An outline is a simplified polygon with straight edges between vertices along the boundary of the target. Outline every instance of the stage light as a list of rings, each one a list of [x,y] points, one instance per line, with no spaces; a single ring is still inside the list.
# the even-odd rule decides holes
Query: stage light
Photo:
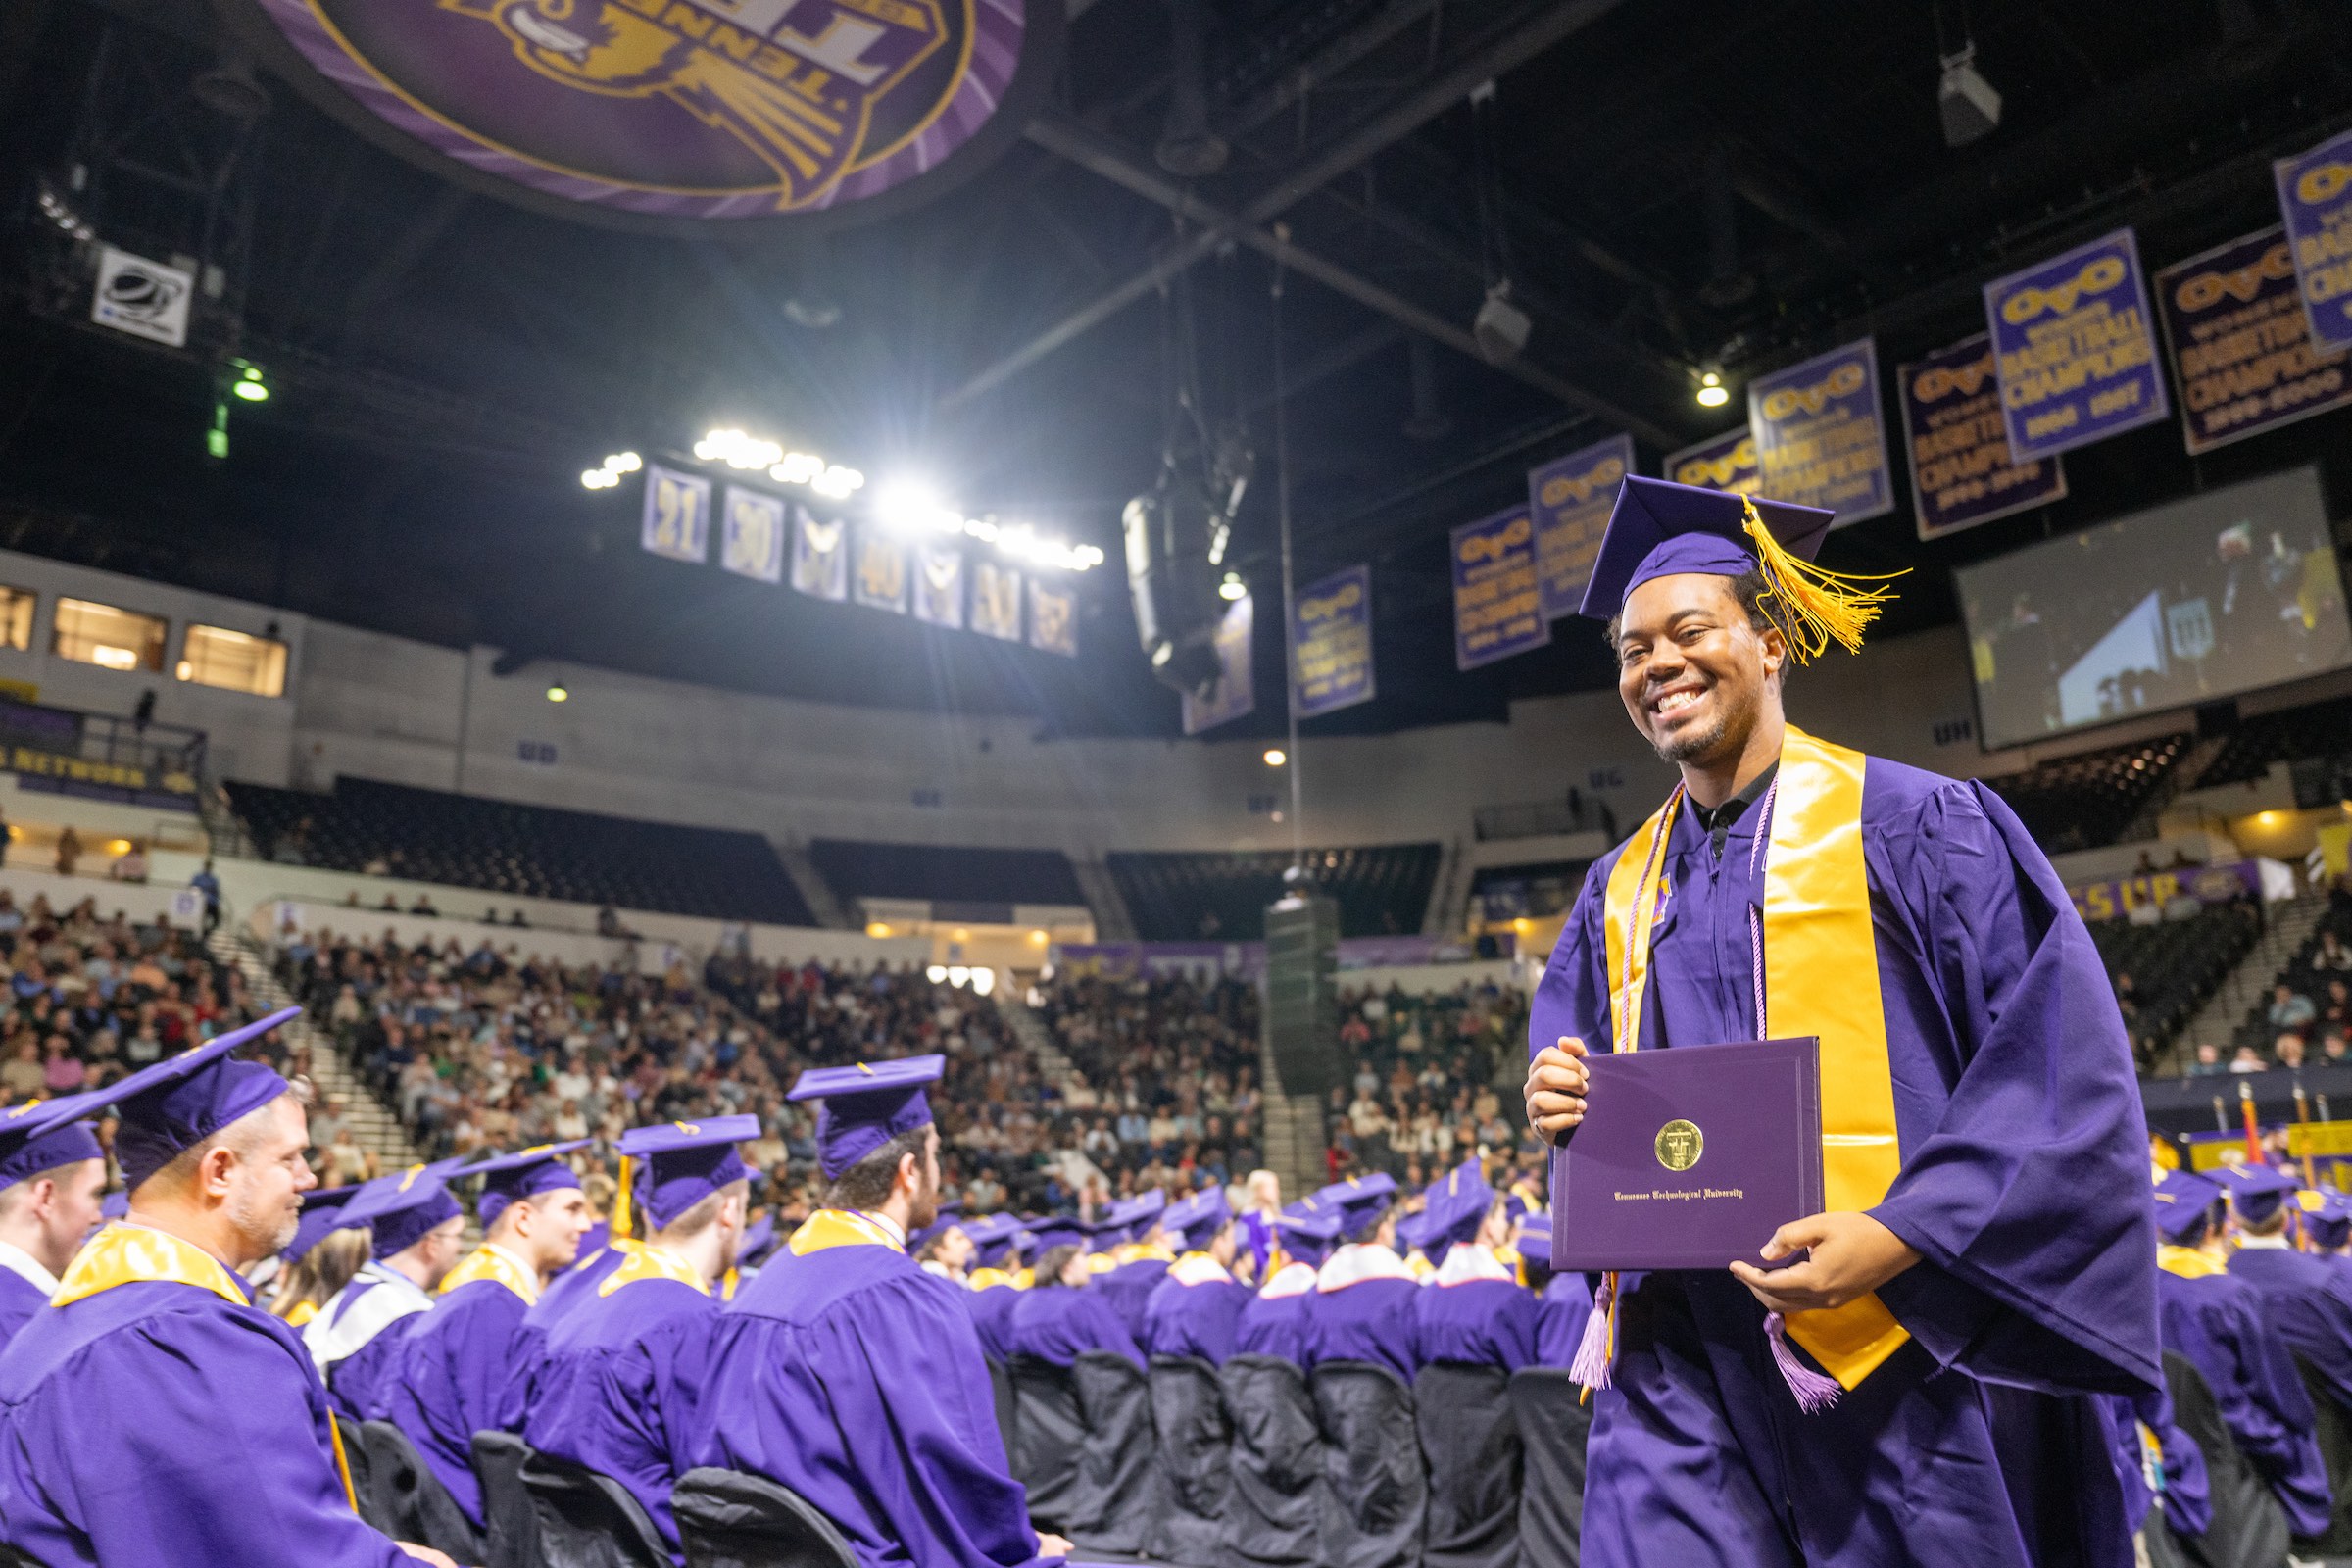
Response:
[[[826,465],[822,458],[812,454],[798,452],[787,452],[781,460],[770,467],[769,476],[780,483],[808,484],[825,472]]]
[[[607,456],[603,466],[609,471],[616,473],[638,472],[643,466],[643,459],[635,451],[625,451],[620,453]]]
[[[546,700],[552,703],[560,704],[567,701],[569,696],[568,690],[559,682],[548,686],[545,692]]]
[[[1710,370],[1702,373],[1695,394],[1695,400],[1701,407],[1710,408],[1723,407],[1729,401],[1730,393],[1723,385],[1719,372]]]
[[[868,936],[875,939],[886,939],[892,935],[892,929],[886,922],[878,921],[873,921],[868,923],[865,929]]]
[[[865,482],[864,475],[858,470],[834,464],[810,481],[810,488],[820,495],[835,499],[845,499],[861,488]]]
[[[2002,95],[1975,68],[1973,39],[1953,55],[1939,57],[1942,70],[1938,90],[1938,107],[1946,145],[1954,149],[1978,140],[1999,126],[2002,111]]]
[[[1228,571],[1217,589],[1220,597],[1229,602],[1235,602],[1248,597],[1249,589],[1237,573]]]
[[[249,365],[244,368],[241,375],[231,386],[232,394],[245,401],[259,403],[268,401],[271,394],[259,368]]]
[[[1263,755],[1263,761],[1268,767],[1279,768],[1287,764],[1288,759],[1286,752],[1279,748],[1268,748]]]
[[[949,972],[944,965],[932,964],[925,969],[926,978],[936,984],[945,982],[948,978]]]
[[[1042,929],[1037,929],[1029,932],[1029,940],[1032,945],[1042,947],[1048,945],[1050,939],[1048,932]]]

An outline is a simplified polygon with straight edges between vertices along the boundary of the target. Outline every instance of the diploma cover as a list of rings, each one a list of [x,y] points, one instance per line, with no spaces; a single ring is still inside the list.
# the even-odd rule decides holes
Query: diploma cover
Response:
[[[1819,1041],[1809,1037],[1608,1054],[1589,1058],[1590,1086],[1585,1119],[1552,1154],[1552,1267],[1568,1272],[1722,1268],[1737,1258],[1764,1267],[1758,1252],[1780,1226],[1824,1210]]]

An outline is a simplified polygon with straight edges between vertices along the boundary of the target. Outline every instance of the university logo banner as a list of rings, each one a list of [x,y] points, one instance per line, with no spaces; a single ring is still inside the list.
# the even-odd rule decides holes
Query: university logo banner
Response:
[[[1877,377],[1875,340],[1866,338],[1750,382],[1749,414],[1761,492],[1779,500],[1832,511],[1837,528],[1891,512],[1893,493]]]
[[[2061,458],[2054,457],[2018,463],[2011,459],[1999,400],[1995,364],[1988,337],[1981,333],[1898,368],[1919,538],[1934,539],[2027,509],[2063,499],[2067,492]]]
[[[1450,566],[1455,614],[1457,669],[1466,670],[1550,643],[1550,627],[1538,587],[1533,525],[1528,509],[1521,506],[1483,520],[1454,528],[1450,535]]]
[[[908,607],[908,554],[903,541],[873,525],[859,531],[853,596],[858,605],[906,613]]]
[[[785,502],[780,498],[730,483],[725,492],[721,545],[721,565],[725,570],[773,584],[781,580],[785,539]]]
[[[2314,341],[2324,350],[2352,346],[2352,131],[2344,132],[2297,157],[2278,161],[2275,171],[2283,221]]]
[[[2192,456],[2352,402],[2345,350],[2323,353],[2314,345],[2286,236],[2275,225],[2172,266],[2156,277],[2156,295],[2180,390],[2185,447]]]
[[[1577,613],[1598,551],[1601,535],[1624,478],[1635,470],[1633,438],[1621,434],[1531,470],[1528,477],[1531,515],[1534,519],[1539,587],[1547,619]]]
[[[2132,231],[2127,227],[1984,286],[1984,297],[2011,454],[2020,461],[2055,455],[2169,416],[2166,382],[2157,362],[2155,329]]]
[[[1050,586],[1040,578],[1029,579],[1029,643],[1033,648],[1070,658],[1078,657],[1075,592],[1066,586]]]
[[[820,519],[806,507],[796,506],[792,585],[798,592],[836,603],[848,598],[848,525],[842,518]]]
[[[648,465],[645,470],[645,489],[640,543],[647,552],[673,560],[701,564],[708,559],[711,487],[710,479],[675,471],[658,465]]]
[[[1358,564],[1323,578],[1298,593],[1292,619],[1292,666],[1298,713],[1304,719],[1370,701],[1376,694],[1369,564]]]
[[[959,630],[964,624],[964,554],[953,544],[926,541],[916,546],[913,581],[915,618],[929,623]]]
[[[1745,425],[1669,455],[1664,464],[1664,476],[1673,482],[1705,489],[1753,495],[1762,493],[1755,439]]]
[[[983,558],[973,564],[970,624],[973,631],[1002,640],[1019,643],[1022,639],[1022,576],[1018,570]]]
[[[1213,641],[1220,668],[1217,683],[1205,700],[1186,691],[1181,699],[1183,728],[1186,735],[1195,735],[1254,711],[1254,694],[1252,665],[1253,599],[1246,596],[1229,604],[1219,622]]]

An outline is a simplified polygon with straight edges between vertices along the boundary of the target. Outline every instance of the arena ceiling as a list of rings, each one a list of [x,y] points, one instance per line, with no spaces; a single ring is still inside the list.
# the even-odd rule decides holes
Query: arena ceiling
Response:
[[[1453,670],[1445,532],[1523,496],[1527,466],[1621,428],[1637,434],[1643,466],[1731,422],[1691,399],[1702,368],[1743,378],[1872,331],[1887,364],[1975,330],[1984,279],[2130,222],[2152,269],[2275,218],[2267,162],[2352,122],[2352,55],[2324,0],[2143,0],[2055,7],[2024,0],[1865,7],[1812,0],[1207,0],[1208,122],[1232,149],[1221,173],[1185,182],[1153,162],[1170,100],[1167,0],[1093,0],[1075,12],[1054,102],[1006,155],[930,206],[822,239],[628,236],[537,215],[445,184],[349,130],[279,81],[259,120],[226,121],[192,92],[227,40],[202,0],[22,0],[0,20],[0,157],[11,262],[0,283],[0,543],[425,638],[780,694],[913,708],[1033,710],[1051,733],[1174,733],[1177,704],[1145,670],[1118,566],[1118,511],[1158,469],[1178,326],[1188,318],[1207,412],[1246,428],[1260,458],[1234,555],[1264,603],[1279,602],[1272,504],[1275,283],[1279,272],[1300,579],[1364,560],[1375,566],[1380,699],[1317,726],[1355,731],[1503,715],[1511,699],[1605,683],[1599,645],[1565,622],[1553,647],[1464,675]],[[875,475],[919,470],[971,510],[1019,511],[1103,548],[1111,564],[1086,576],[1078,662],[656,562],[637,551],[633,501],[582,491],[578,471],[615,448],[680,448],[723,421],[803,432]],[[92,222],[126,245],[186,249],[191,213],[238,221],[227,285],[242,294],[240,346],[283,394],[237,415],[229,462],[205,458],[212,363],[109,340],[52,286],[36,194],[93,157],[109,170]],[[1832,563],[1868,570],[1913,565],[1897,626],[1949,621],[1948,565],[2195,487],[2319,456],[2344,514],[2347,419],[2336,414],[2191,464],[2167,424],[2070,455],[2070,501],[1927,548],[1907,510],[1836,535]],[[1938,54],[1965,35],[2004,103],[1997,130],[1953,150],[1937,122]],[[1534,323],[1526,351],[1499,369],[1476,356],[1469,324],[1498,271]],[[1259,636],[1257,734],[1280,729],[1281,650]],[[1496,81],[1483,180],[1470,89]],[[1416,357],[1437,417],[1413,418]]]

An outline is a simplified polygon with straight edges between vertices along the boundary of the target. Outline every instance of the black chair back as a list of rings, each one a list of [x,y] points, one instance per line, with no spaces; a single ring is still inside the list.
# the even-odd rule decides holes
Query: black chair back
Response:
[[[2175,1350],[2164,1351],[2164,1367],[2178,1425],[2197,1446],[2205,1459],[2213,1522],[2204,1537],[2177,1537],[2185,1557],[2198,1568],[2270,1568],[2286,1560],[2291,1531],[2282,1506],[2232,1439],[2207,1383],[2191,1362]]]
[[[363,1447],[368,1455],[372,1487],[381,1506],[393,1523],[385,1531],[396,1539],[428,1545],[461,1562],[477,1562],[483,1554],[481,1538],[438,1477],[433,1474],[405,1433],[388,1421],[365,1421],[359,1427]]]
[[[1141,1556],[1162,1507],[1151,1395],[1145,1372],[1125,1356],[1107,1351],[1081,1351],[1071,1370],[1087,1437],[1081,1452],[1071,1514],[1073,1544],[1088,1555]]]
[[[719,1468],[702,1467],[686,1472],[673,1491],[671,1504],[689,1568],[859,1568],[850,1544],[834,1524],[798,1494],[766,1478]]]
[[[1015,1445],[1009,1455],[1012,1474],[1025,1488],[1030,1515],[1039,1529],[1068,1536],[1076,1516],[1080,1456],[1086,1445],[1086,1428],[1072,1370],[1033,1356],[1015,1354],[1006,1362],[1015,1403]]]
[[[1151,1411],[1163,1489],[1160,1511],[1142,1554],[1172,1568],[1228,1568],[1220,1538],[1233,1485],[1231,1462],[1232,1427],[1214,1366],[1202,1358],[1153,1355],[1148,1376]]]
[[[1327,1488],[1323,1513],[1323,1556],[1331,1568],[1418,1568],[1430,1481],[1422,1465],[1417,1434],[1416,1405],[1412,1389],[1391,1369],[1369,1361],[1336,1360],[1316,1364],[1308,1378],[1323,1445]]]
[[[1507,1395],[1521,1441],[1524,1481],[1519,1501],[1520,1553],[1524,1561],[1551,1568],[1576,1568],[1581,1560],[1581,1517],[1586,1475],[1586,1452],[1592,1413],[1581,1387],[1564,1368],[1530,1367],[1511,1374]]]
[[[375,1529],[389,1533],[396,1522],[377,1494],[375,1478],[359,1422],[339,1412],[330,1414],[342,1451],[357,1507],[362,1519]]]
[[[1327,1488],[1315,1406],[1304,1378],[1295,1363],[1276,1357],[1245,1353],[1228,1360],[1217,1372],[1233,1433],[1230,1462],[1232,1488],[1218,1544],[1227,1561],[1239,1568],[1300,1568],[1320,1561],[1323,1500]]]
[[[41,1568],[41,1565],[31,1558],[19,1552],[5,1544],[0,1542],[0,1568]]]
[[[1419,1370],[1413,1388],[1418,1433],[1430,1486],[1423,1550],[1425,1568],[1515,1568],[1519,1554],[1519,1516],[1523,1492],[1523,1446],[1509,1398],[1509,1375],[1498,1366],[1439,1362]]]
[[[2301,1353],[2294,1354],[2295,1362],[2316,1413],[2316,1432],[2334,1504],[2328,1533],[2314,1540],[2297,1542],[2297,1556],[2331,1558],[2352,1555],[2352,1425],[2332,1387]]]
[[[673,1568],[672,1554],[644,1506],[615,1479],[576,1464],[533,1450],[522,1468],[521,1478],[532,1501],[544,1568]]]
[[[470,1448],[471,1463],[480,1488],[485,1523],[483,1556],[485,1568],[542,1568],[534,1510],[520,1472],[532,1453],[520,1437],[505,1432],[483,1431],[473,1434]]]
[[[1008,1466],[1016,1448],[1017,1421],[1015,1397],[1008,1367],[1001,1357],[986,1357],[997,1423]]]

